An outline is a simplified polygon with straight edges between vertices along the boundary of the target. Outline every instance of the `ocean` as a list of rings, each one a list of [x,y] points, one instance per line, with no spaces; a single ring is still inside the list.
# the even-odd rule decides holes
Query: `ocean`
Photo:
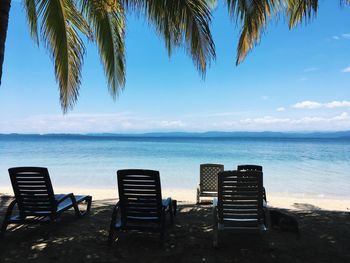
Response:
[[[104,136],[54,135],[50,136],[28,135],[1,135],[0,140],[0,187],[11,187],[7,169],[16,166],[39,166],[48,167],[54,186],[66,187],[109,189],[116,187],[116,173],[117,169],[139,168],[160,170],[162,188],[173,188],[196,189],[199,179],[199,164],[204,163],[220,163],[225,165],[225,170],[235,170],[238,164],[255,164],[262,165],[264,170],[264,184],[267,192],[289,194],[311,195],[323,198],[350,198],[350,139],[256,138],[208,138],[164,137],[154,138],[150,137]]]

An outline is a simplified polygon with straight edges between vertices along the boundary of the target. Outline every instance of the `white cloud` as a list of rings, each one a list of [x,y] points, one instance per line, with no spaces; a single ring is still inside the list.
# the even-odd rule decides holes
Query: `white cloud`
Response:
[[[350,39],[350,34],[349,33],[345,33],[341,35],[342,37],[346,39]]]
[[[278,107],[276,110],[276,111],[281,112],[287,111],[286,110],[286,108],[284,107]]]
[[[336,120],[345,121],[350,119],[349,116],[350,115],[346,112],[343,112],[339,115],[334,117],[333,120]]]
[[[347,39],[350,40],[350,33],[342,33],[344,34],[336,35],[332,36],[332,39],[337,40],[343,39]]]
[[[324,107],[331,108],[347,107],[350,107],[350,101],[345,101],[345,100],[343,101],[334,101],[327,103],[323,104],[326,106]]]
[[[301,109],[314,109],[322,107],[322,104],[318,102],[312,101],[302,101],[304,102],[300,102],[293,105],[294,108]]]
[[[260,99],[264,100],[268,100],[269,98],[270,97],[265,95],[260,97],[262,98]]]
[[[328,112],[322,115],[310,116],[305,116],[298,118],[291,116],[280,118],[272,115],[258,116],[252,116],[252,112],[234,116],[227,116],[207,118],[189,117],[188,115],[178,116],[174,119],[165,120],[154,116],[142,116],[141,114],[123,113],[99,114],[79,114],[57,115],[39,115],[26,118],[8,121],[4,121],[0,119],[0,133],[102,133],[106,132],[115,133],[141,132],[162,131],[208,131],[212,130],[233,131],[298,131],[317,130],[321,131],[334,130],[350,130],[350,113],[345,111],[330,117]]]
[[[182,120],[160,120],[133,114],[126,112],[121,113],[101,114],[78,114],[56,115],[38,115],[19,120],[12,120],[6,123],[0,121],[0,132],[5,133],[17,132],[26,133],[69,133],[112,132],[138,131],[164,129],[176,129],[185,127],[186,125]]]
[[[163,120],[165,121],[156,122],[154,123],[155,125],[160,127],[163,128],[182,128],[186,126],[184,122],[178,120],[174,121],[167,121]]]
[[[350,108],[350,101],[342,100],[344,101],[334,101],[326,103],[322,103],[314,101],[305,101],[299,102],[293,105],[294,108],[301,109],[317,109],[323,107],[331,109],[336,108]]]
[[[248,123],[253,124],[251,123],[258,124],[274,124],[287,123],[291,120],[287,118],[280,119],[282,118],[275,118],[271,116],[265,116],[261,118],[247,119],[241,120],[242,123]]]
[[[346,73],[350,73],[350,66],[347,67],[341,70],[341,72]]]
[[[346,112],[344,112],[339,115],[329,117],[317,116],[308,116],[300,118],[278,118],[271,116],[266,116],[259,118],[248,118],[237,121],[226,122],[225,124],[226,128],[248,131],[264,131],[268,130],[275,131],[326,131],[350,130],[350,115]]]

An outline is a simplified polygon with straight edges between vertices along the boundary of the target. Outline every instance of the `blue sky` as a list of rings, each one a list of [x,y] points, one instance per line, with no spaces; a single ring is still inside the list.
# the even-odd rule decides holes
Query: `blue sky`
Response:
[[[58,86],[54,78],[53,64],[48,53],[42,45],[38,49],[30,38],[22,6],[18,1],[12,4],[6,45],[3,78],[0,90],[0,133],[53,133],[66,132],[75,133],[100,132],[197,131],[323,131],[350,130],[350,19],[350,7],[340,8],[338,1],[320,1],[320,8],[316,19],[306,26],[302,25],[291,31],[282,17],[277,23],[273,21],[257,47],[252,51],[241,65],[235,67],[235,55],[239,31],[227,14],[226,6],[221,5],[215,10],[212,25],[212,32],[216,46],[217,58],[211,65],[204,80],[196,70],[191,60],[182,48],[176,50],[172,57],[168,57],[163,42],[149,25],[142,19],[129,15],[126,35],[127,81],[125,89],[115,102],[109,94],[105,79],[96,48],[93,44],[88,44],[83,71],[83,78],[79,99],[73,110],[64,116],[60,108]]]

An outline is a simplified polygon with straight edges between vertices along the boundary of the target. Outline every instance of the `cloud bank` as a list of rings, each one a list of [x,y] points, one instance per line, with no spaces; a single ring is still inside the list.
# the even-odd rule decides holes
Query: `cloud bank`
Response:
[[[305,116],[300,118],[284,117],[282,118],[268,115],[264,115],[259,117],[246,117],[224,114],[204,114],[179,116],[175,119],[164,120],[156,117],[142,116],[140,114],[126,113],[96,114],[71,114],[66,116],[58,115],[42,115],[34,116],[23,119],[12,120],[11,122],[5,122],[0,120],[0,133],[103,133],[107,132],[114,133],[142,132],[161,131],[213,131],[211,130],[231,131],[329,131],[350,130],[350,117],[349,112],[344,111],[340,113],[330,116]]]
[[[342,100],[344,101],[335,101],[324,103],[314,101],[310,101],[309,100],[305,101],[299,102],[293,105],[292,107],[298,109],[315,109],[322,108],[322,107],[330,109],[339,108],[350,108],[350,101]]]

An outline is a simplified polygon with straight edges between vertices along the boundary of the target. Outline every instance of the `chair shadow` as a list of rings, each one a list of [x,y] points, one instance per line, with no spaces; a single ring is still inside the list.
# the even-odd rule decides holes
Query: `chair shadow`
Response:
[[[151,233],[122,233],[110,248],[107,244],[108,231],[113,207],[115,200],[107,199],[99,201],[94,201],[90,214],[79,219],[75,217],[73,211],[67,211],[58,222],[16,228],[7,232],[4,238],[0,239],[0,259],[6,262],[26,262],[32,260],[36,262],[87,262],[218,262],[315,262],[334,262],[334,255],[337,255],[338,262],[346,262],[350,257],[350,246],[348,240],[350,233],[350,213],[319,210],[309,211],[310,206],[302,205],[308,210],[284,210],[298,217],[301,233],[301,239],[297,240],[293,234],[273,229],[267,236],[261,237],[254,235],[237,235],[227,232],[220,235],[220,248],[213,249],[212,220],[212,206],[205,204],[196,205],[179,202],[177,215],[173,226],[167,225],[164,247],[159,249],[159,236]],[[0,198],[0,222],[2,222],[4,207],[9,203],[9,198]]]

